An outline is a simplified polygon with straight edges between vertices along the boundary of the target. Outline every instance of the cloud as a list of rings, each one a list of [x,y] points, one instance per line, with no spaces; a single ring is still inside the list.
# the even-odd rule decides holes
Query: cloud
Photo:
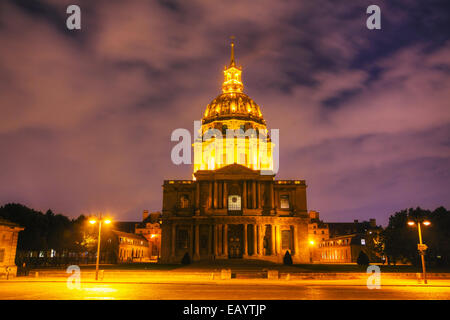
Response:
[[[220,91],[223,67],[229,60],[228,36],[237,36],[237,63],[243,65],[243,78],[247,93],[259,104],[270,128],[280,128],[280,178],[307,178],[309,208],[319,210],[327,221],[342,221],[374,217],[385,223],[389,214],[406,206],[420,205],[432,208],[450,204],[443,190],[448,190],[450,110],[448,105],[450,90],[450,45],[447,34],[439,28],[446,24],[442,15],[443,7],[429,5],[427,17],[420,15],[424,6],[407,0],[393,3],[382,0],[382,31],[369,31],[365,26],[367,1],[339,4],[334,1],[229,1],[225,2],[201,1],[178,2],[172,1],[79,1],[82,12],[82,31],[65,30],[65,8],[71,1],[3,2],[0,26],[2,45],[0,52],[0,150],[0,203],[19,201],[42,210],[49,208],[74,216],[96,210],[110,210],[120,219],[138,220],[143,209],[160,210],[162,202],[161,185],[164,179],[191,178],[191,168],[170,163],[170,133],[177,128],[192,128],[194,120],[199,120],[206,106]]]

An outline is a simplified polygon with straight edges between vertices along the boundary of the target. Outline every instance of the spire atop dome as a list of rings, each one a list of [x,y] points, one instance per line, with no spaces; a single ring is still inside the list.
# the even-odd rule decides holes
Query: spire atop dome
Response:
[[[230,65],[227,67],[225,67],[224,74],[224,81],[222,87],[223,93],[238,93],[243,92],[244,87],[241,79],[242,67],[236,67],[234,51],[234,35],[231,38],[231,52]]]
[[[234,48],[234,41],[235,37],[233,36],[230,37],[231,41],[231,52],[230,67],[235,67],[235,63]]]

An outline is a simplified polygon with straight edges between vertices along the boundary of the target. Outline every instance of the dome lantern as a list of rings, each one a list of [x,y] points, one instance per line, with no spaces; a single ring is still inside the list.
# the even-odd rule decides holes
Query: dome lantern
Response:
[[[248,121],[250,121],[266,126],[259,107],[248,95],[244,93],[244,86],[241,79],[242,71],[242,67],[236,65],[234,49],[234,37],[232,37],[230,62],[229,66],[224,68],[224,80],[222,86],[222,94],[215,98],[206,108],[202,122],[204,124],[219,121],[233,119]]]
[[[199,170],[216,170],[231,164],[239,164],[253,170],[271,170],[273,166],[272,153],[273,145],[267,131],[266,124],[259,107],[248,95],[243,92],[244,87],[241,79],[242,67],[236,67],[234,51],[234,41],[231,41],[231,56],[229,66],[224,68],[224,81],[222,85],[222,93],[207,105],[199,132],[201,139],[194,141],[194,174]],[[218,134],[222,139],[216,139]]]

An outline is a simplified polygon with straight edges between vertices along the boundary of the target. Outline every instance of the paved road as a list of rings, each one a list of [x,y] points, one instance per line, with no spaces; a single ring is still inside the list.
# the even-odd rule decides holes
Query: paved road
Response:
[[[208,300],[213,299],[224,300],[235,299],[266,300],[277,299],[288,300],[317,299],[429,299],[439,299],[450,300],[450,287],[428,286],[383,286],[379,289],[370,290],[365,286],[331,284],[323,285],[307,284],[303,285],[281,284],[256,284],[208,283],[203,284],[195,283],[103,283],[82,283],[80,290],[75,289],[69,290],[65,282],[8,282],[2,281],[0,285],[0,299],[26,300],[31,299],[139,299],[191,299]]]

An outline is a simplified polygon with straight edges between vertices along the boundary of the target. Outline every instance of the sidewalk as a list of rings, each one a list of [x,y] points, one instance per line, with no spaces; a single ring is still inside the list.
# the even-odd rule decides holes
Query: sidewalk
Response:
[[[104,272],[102,280],[100,273],[100,281],[95,281],[95,271],[81,271],[81,283],[173,283],[208,284],[261,285],[326,286],[367,286],[367,280],[370,275],[366,274],[359,274],[355,275],[345,274],[346,277],[338,277],[334,275],[326,274],[310,274],[301,276],[298,274],[285,274],[281,273],[278,279],[269,279],[267,277],[240,277],[222,280],[220,272],[213,272],[209,273],[205,272],[168,272],[141,271],[137,272],[123,271],[113,271],[109,270]],[[381,274],[380,280],[382,286],[430,286],[449,287],[450,291],[450,278],[429,278],[427,285],[422,284],[415,277],[405,276],[398,274],[393,277],[387,274]],[[0,280],[0,286],[10,282],[67,282],[70,275],[64,272],[48,272],[35,277],[33,274],[26,277],[16,277],[9,280],[3,279]]]

